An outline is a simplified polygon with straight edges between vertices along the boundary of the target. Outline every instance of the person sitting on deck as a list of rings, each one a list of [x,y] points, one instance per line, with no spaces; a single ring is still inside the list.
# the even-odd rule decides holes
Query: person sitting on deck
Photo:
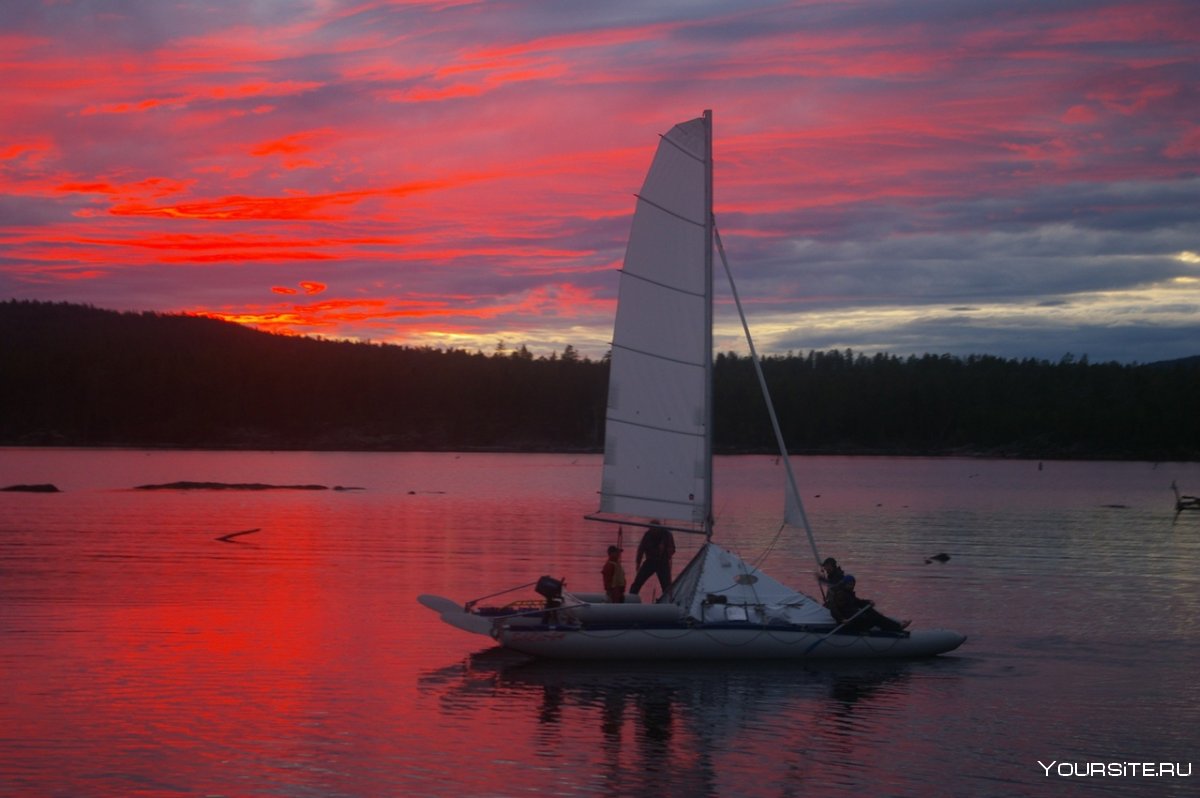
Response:
[[[822,563],[817,575],[818,583],[822,592],[824,606],[830,608],[830,599],[832,587],[840,583],[844,576],[843,570],[832,557],[827,557]]]
[[[856,578],[850,574],[845,574],[839,583],[831,587],[826,603],[836,621],[847,631],[861,633],[877,628],[890,632],[902,632],[912,621],[898,622],[883,615],[873,608],[874,602],[858,597],[855,592]]]
[[[818,582],[823,586],[827,587],[831,587],[841,582],[845,574],[834,557],[828,557],[821,563],[821,568],[817,575]]]

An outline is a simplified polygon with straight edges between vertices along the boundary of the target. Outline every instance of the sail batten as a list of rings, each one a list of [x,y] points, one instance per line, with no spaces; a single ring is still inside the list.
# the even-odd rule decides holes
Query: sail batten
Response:
[[[683,222],[701,227],[705,227],[705,222],[701,220],[696,220],[686,217],[659,204],[639,194],[637,197],[639,201],[644,203],[676,218]]]
[[[690,430],[644,423],[611,417],[607,419],[610,423],[617,424],[623,424],[639,428],[639,429],[653,431],[669,433],[680,435],[694,436],[698,434],[697,432]]]
[[[703,294],[694,291],[663,283],[651,279],[644,275],[629,273],[622,270],[622,275],[628,275],[630,278],[643,281],[649,284],[657,286],[666,290],[688,295],[701,299],[705,298]]]
[[[660,135],[660,140],[677,149],[682,154],[692,158],[702,164],[705,162],[705,156],[702,154],[696,154],[685,148],[679,143],[668,136],[664,135]],[[693,121],[705,121],[702,118]],[[676,126],[678,128],[683,126]]]
[[[681,501],[673,501],[666,499],[636,495],[611,493],[613,494],[604,494],[613,499],[643,502],[653,502],[665,505],[672,505],[685,508],[691,506],[691,502]]]
[[[703,368],[703,364],[698,362],[682,360],[640,350],[627,346],[623,346],[614,342],[612,346],[634,354],[642,355],[649,358],[690,366]]]

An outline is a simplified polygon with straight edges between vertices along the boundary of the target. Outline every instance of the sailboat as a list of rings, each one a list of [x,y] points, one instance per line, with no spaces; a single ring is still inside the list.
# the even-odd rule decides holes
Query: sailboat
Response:
[[[662,137],[638,199],[620,281],[612,348],[599,509],[588,519],[704,536],[697,553],[657,602],[644,602],[630,594],[623,603],[610,603],[603,594],[571,593],[558,580],[545,576],[530,585],[538,597],[495,606],[483,605],[491,596],[460,603],[440,596],[422,595],[418,600],[457,628],[491,637],[502,647],[538,657],[569,659],[854,659],[932,656],[958,648],[966,637],[949,630],[849,632],[819,600],[784,585],[713,540],[713,452],[712,417],[714,255],[718,253],[729,271],[712,212],[712,114],[708,110],[700,117],[677,125]],[[817,563],[821,562],[797,489],[761,369],[757,371],[785,468],[784,525],[805,529]],[[756,368],[758,359],[730,273],[729,282]]]

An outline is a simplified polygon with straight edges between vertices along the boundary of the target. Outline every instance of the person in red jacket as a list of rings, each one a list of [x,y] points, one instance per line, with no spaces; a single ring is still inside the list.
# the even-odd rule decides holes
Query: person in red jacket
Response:
[[[608,547],[608,557],[602,569],[602,575],[605,592],[610,603],[624,603],[626,580],[623,566],[620,561],[622,549],[614,545]]]

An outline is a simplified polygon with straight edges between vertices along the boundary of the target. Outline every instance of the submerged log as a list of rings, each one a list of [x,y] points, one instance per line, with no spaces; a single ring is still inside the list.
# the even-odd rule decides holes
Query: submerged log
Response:
[[[261,528],[252,528],[254,529],[245,530],[226,534],[215,538],[216,541],[227,542],[239,542],[234,540],[235,538],[261,531]]]
[[[58,487],[53,484],[45,483],[47,484],[16,484],[0,488],[0,491],[7,492],[55,493],[61,492]]]
[[[252,491],[275,490],[328,490],[328,486],[315,484],[301,485],[275,485],[260,483],[232,483],[180,481],[171,483],[139,485],[133,489],[138,490],[235,490]]]
[[[1200,510],[1200,497],[1181,494],[1174,480],[1171,485],[1175,497],[1175,516],[1173,522],[1177,521],[1181,513],[1187,510]]]

